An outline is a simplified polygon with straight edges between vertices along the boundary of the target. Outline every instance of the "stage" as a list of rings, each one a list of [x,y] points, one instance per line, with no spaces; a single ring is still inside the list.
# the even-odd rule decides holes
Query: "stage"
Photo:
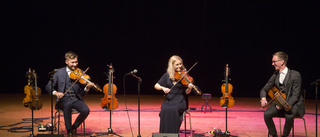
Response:
[[[267,137],[267,131],[263,118],[263,113],[265,109],[260,107],[259,97],[255,98],[234,97],[235,103],[233,107],[227,109],[227,130],[232,136],[247,137]],[[28,108],[24,107],[22,102],[25,94],[1,94],[0,101],[1,106],[0,111],[1,120],[0,123],[0,137],[25,137],[30,136],[31,120],[32,111]],[[205,106],[201,112],[201,108],[205,101],[201,96],[189,95],[189,103],[191,119],[191,125],[195,135],[214,136],[208,132],[215,130],[221,130],[222,132],[226,130],[226,109],[219,106],[219,97],[213,97],[208,100],[208,104],[213,108],[211,113],[208,106],[205,112]],[[131,95],[115,94],[120,106],[112,112],[111,119],[111,128],[113,132],[121,136],[128,137],[134,137],[138,136],[138,95]],[[88,94],[84,99],[90,109],[90,113],[85,122],[85,126],[86,136],[109,136],[104,134],[108,132],[108,128],[110,128],[110,112],[102,109],[100,105],[103,94]],[[143,137],[151,137],[153,133],[158,133],[159,127],[159,116],[160,106],[164,98],[164,95],[141,95],[140,123],[140,135]],[[43,108],[33,113],[36,120],[34,127],[34,135],[41,134],[50,134],[52,131],[38,132],[38,128],[39,124],[46,125],[51,122],[51,110],[50,97],[47,93],[40,96],[43,103]],[[307,131],[308,136],[312,137],[316,136],[315,100],[309,100],[306,100],[306,114],[304,117],[306,121]],[[299,137],[306,136],[304,128],[304,124],[302,119],[296,119],[294,122],[294,136]],[[66,133],[63,120],[63,116],[61,116],[61,123],[60,130],[66,137]],[[279,136],[279,118],[274,118],[274,119]],[[189,118],[187,115],[187,131],[190,127]],[[282,130],[285,120],[281,118]],[[184,122],[179,129],[184,130]],[[185,133],[180,133],[180,136],[185,136]],[[73,114],[73,121],[77,115]],[[14,130],[8,131],[9,129],[18,129]],[[81,131],[79,127],[78,133]],[[320,135],[318,130],[318,136]]]

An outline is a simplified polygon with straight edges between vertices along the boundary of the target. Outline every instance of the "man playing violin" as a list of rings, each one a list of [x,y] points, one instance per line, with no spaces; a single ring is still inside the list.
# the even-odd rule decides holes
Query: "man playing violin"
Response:
[[[190,83],[186,86],[185,86],[173,76],[176,74],[174,73],[182,71],[184,68],[182,59],[178,56],[174,55],[169,59],[168,64],[167,72],[163,74],[159,81],[155,84],[154,88],[163,92],[167,95],[164,101],[161,106],[161,110],[159,114],[160,118],[160,128],[159,132],[162,133],[178,133],[182,122],[183,120],[183,112],[188,109],[188,98],[187,93],[188,95],[191,91],[193,85],[194,84]]]
[[[63,110],[65,125],[67,132],[68,136],[76,136],[76,130],[87,117],[88,116],[90,111],[88,107],[82,98],[85,94],[86,95],[89,90],[94,84],[95,83],[89,82],[85,85],[81,85],[78,81],[73,86],[74,80],[70,78],[70,73],[75,70],[77,69],[78,63],[78,56],[75,52],[70,51],[65,54],[65,62],[67,66],[59,69],[57,71],[53,76],[53,82],[52,84],[50,80],[46,86],[46,90],[51,94],[51,93],[57,97],[56,109],[60,109]],[[71,123],[72,119],[72,109],[78,110],[79,114],[75,121],[73,125]],[[53,92],[50,90],[53,89]],[[53,85],[53,87],[50,86]]]
[[[286,120],[284,127],[283,136],[288,136],[290,132],[293,125],[293,121],[295,116],[300,115],[298,116],[303,116],[305,112],[304,105],[304,99],[302,95],[301,88],[301,83],[302,81],[300,73],[298,71],[292,70],[287,67],[288,55],[283,52],[277,52],[273,54],[272,63],[276,70],[271,77],[264,87],[260,90],[261,106],[265,107],[268,103],[266,99],[267,92],[273,87],[275,87],[281,91],[286,97],[286,102],[292,106],[291,110],[286,111],[283,107],[274,103],[270,107],[265,110],[264,114],[264,118],[266,125],[268,129],[268,133],[274,137],[277,137],[277,132],[272,118],[278,116],[284,116]]]

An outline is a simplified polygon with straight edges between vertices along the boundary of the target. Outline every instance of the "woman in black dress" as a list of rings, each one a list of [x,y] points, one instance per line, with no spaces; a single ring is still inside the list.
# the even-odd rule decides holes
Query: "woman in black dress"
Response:
[[[174,78],[174,74],[181,71],[185,69],[183,63],[183,61],[179,56],[175,55],[169,59],[168,64],[167,73],[163,74],[159,81],[154,86],[156,90],[158,90],[163,91],[166,95],[166,97],[164,101],[161,106],[161,110],[159,115],[160,117],[160,133],[178,133],[182,122],[183,120],[183,112],[188,109],[188,98],[187,94],[189,94],[190,93],[193,86],[191,82],[188,86],[184,86],[181,82],[178,82],[178,80]]]

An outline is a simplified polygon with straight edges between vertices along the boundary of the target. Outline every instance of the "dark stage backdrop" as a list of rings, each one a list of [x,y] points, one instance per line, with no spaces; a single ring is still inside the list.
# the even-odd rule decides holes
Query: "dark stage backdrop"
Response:
[[[79,67],[83,69],[90,68],[87,72],[93,81],[101,86],[108,82],[104,72],[108,72],[108,65],[112,63],[115,70],[114,75],[114,83],[118,88],[117,94],[124,94],[124,81],[125,81],[126,94],[137,94],[138,80],[131,76],[126,76],[124,80],[124,75],[134,69],[138,70],[137,76],[142,77],[141,94],[164,94],[152,88],[166,70],[168,60],[171,55],[178,55],[183,58],[185,66],[189,68],[198,60],[198,64],[188,73],[195,79],[194,83],[205,93],[210,93],[215,97],[220,97],[224,68],[227,63],[231,69],[231,84],[233,84],[233,97],[259,97],[259,91],[274,72],[274,68],[271,64],[272,54],[277,51],[285,51],[289,56],[288,68],[300,71],[303,79],[303,88],[307,89],[307,98],[315,98],[314,87],[309,84],[319,78],[319,25],[315,22],[318,16],[315,4],[310,2],[286,2],[252,1],[248,2],[238,1],[115,1],[73,2],[43,1],[39,2],[29,1],[16,2],[4,3],[1,25],[3,37],[1,58],[2,66],[1,93],[16,93],[23,94],[23,88],[27,83],[26,71],[30,68],[35,69],[39,76],[38,84],[43,94],[47,93],[44,88],[49,79],[47,74],[54,69],[65,66],[64,55],[67,51],[75,51],[79,56]],[[102,94],[97,92],[91,91],[92,94]]]

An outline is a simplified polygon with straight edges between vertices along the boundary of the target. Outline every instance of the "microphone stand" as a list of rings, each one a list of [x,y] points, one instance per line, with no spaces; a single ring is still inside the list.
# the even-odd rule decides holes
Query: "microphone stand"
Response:
[[[54,126],[53,119],[53,77],[56,72],[56,71],[52,73],[52,72],[49,73],[49,77],[51,82],[51,86],[50,91],[51,89],[50,93],[51,91],[51,122],[52,126],[50,130],[51,130],[51,134],[50,137],[63,137],[62,133],[61,135],[59,134],[53,134],[54,132],[55,124]],[[37,137],[46,137],[49,135],[43,134],[38,134]]]
[[[140,132],[140,87],[142,80],[141,78],[137,76],[133,73],[131,73],[133,77],[137,78],[138,80],[138,133],[137,137],[141,137]]]
[[[317,107],[318,109],[317,104],[318,90],[318,86],[320,79],[319,79],[315,80],[315,81],[311,83],[311,85],[315,85],[315,89],[316,103],[316,137],[317,137],[317,128],[318,130],[317,126],[318,120]]]

